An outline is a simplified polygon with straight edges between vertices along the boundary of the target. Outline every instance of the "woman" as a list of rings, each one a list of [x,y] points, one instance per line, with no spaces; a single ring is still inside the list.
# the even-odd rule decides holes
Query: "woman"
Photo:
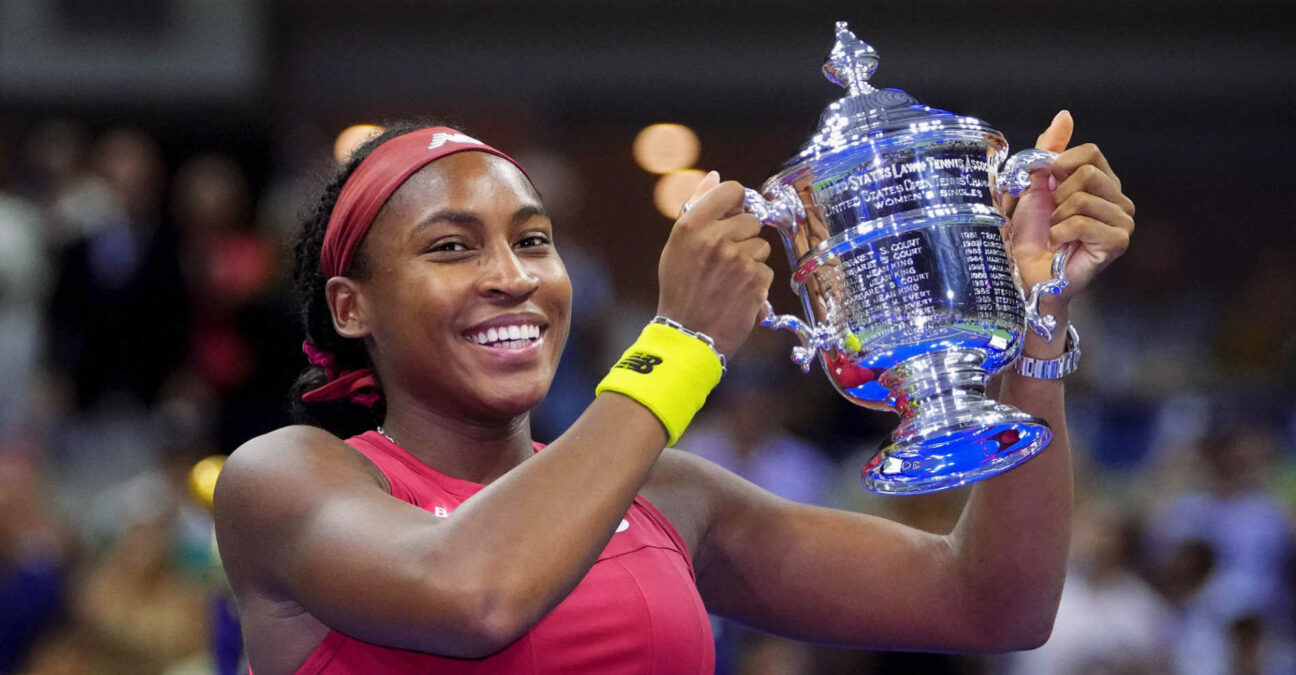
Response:
[[[758,221],[743,212],[741,187],[708,175],[672,231],[661,257],[658,313],[677,324],[652,323],[605,380],[594,402],[566,433],[540,452],[531,442],[527,414],[546,392],[565,338],[572,290],[553,244],[552,226],[527,175],[504,154],[448,128],[390,130],[360,149],[321,201],[297,251],[312,369],[300,384],[311,419],[339,434],[312,426],[291,426],[252,440],[231,456],[215,492],[219,548],[239,605],[250,661],[257,674],[443,672],[710,672],[713,660],[706,610],[779,634],[833,643],[909,649],[1004,650],[1034,647],[1047,639],[1061,589],[1071,503],[1071,473],[1060,382],[1005,375],[1001,399],[1052,422],[1053,445],[1020,468],[978,484],[955,531],[941,537],[868,516],[785,502],[700,459],[668,449],[722,373],[720,354],[732,355],[751,331],[772,279]],[[1052,168],[1055,192],[1042,172],[1016,207],[1011,241],[1025,284],[1045,278],[1053,246],[1079,241],[1067,271],[1073,285],[1047,308],[1065,322],[1068,300],[1127,247],[1134,209],[1101,153],[1092,145],[1065,150]],[[1040,139],[1041,147],[1062,151],[1070,137],[1070,116],[1062,113]],[[1029,336],[1025,354],[1038,359],[1058,358],[1065,346]]]

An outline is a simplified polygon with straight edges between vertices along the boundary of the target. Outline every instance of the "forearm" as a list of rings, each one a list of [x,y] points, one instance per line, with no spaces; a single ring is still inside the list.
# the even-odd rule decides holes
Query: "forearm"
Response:
[[[1064,409],[1063,381],[1026,378],[1008,369],[1003,373],[999,400],[1048,421],[1054,434],[1051,443],[1033,458],[1010,471],[977,484],[961,518],[950,537],[963,580],[969,617],[988,632],[988,640],[1009,642],[1009,648],[1044,641],[1050,631],[1062,589],[1069,543],[1073,496],[1072,463]],[[1054,359],[1062,354],[1066,337],[1060,335],[1050,344],[1032,333],[1027,339],[1024,354],[1037,359]],[[1056,311],[1059,326],[1067,326],[1066,311]]]
[[[545,450],[490,485],[457,509],[436,548],[452,558],[456,566],[470,571],[488,623],[506,634],[524,632],[564,598],[588,571],[628,509],[667,441],[661,422],[645,407],[617,393],[601,394],[571,428]]]

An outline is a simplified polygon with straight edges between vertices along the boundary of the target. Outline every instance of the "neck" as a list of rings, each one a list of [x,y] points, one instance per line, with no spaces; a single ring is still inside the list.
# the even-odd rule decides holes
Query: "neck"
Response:
[[[489,484],[534,454],[530,431],[529,413],[497,423],[469,421],[440,411],[397,404],[389,400],[388,409],[383,422],[383,429],[391,439],[419,460],[442,473],[459,479],[482,484]]]

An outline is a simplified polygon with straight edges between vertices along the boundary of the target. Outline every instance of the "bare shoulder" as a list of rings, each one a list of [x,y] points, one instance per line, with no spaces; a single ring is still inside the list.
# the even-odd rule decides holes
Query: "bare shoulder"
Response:
[[[215,488],[214,505],[217,513],[244,506],[249,498],[260,496],[268,497],[293,491],[296,486],[317,486],[338,482],[351,483],[358,479],[368,479],[386,487],[386,482],[380,471],[364,456],[328,431],[308,425],[292,425],[251,439],[238,448],[227,461]]]
[[[349,491],[390,491],[384,476],[367,458],[332,434],[317,427],[297,425],[282,428],[249,440],[232,453],[221,472],[213,496],[213,512],[218,542],[223,562],[234,581],[254,574],[285,541],[284,534],[298,528],[326,496]]]

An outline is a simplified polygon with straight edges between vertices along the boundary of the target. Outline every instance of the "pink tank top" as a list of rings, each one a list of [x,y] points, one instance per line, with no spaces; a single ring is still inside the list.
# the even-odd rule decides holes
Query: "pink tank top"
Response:
[[[661,512],[639,495],[595,564],[575,589],[528,633],[498,653],[479,660],[457,659],[373,645],[331,630],[295,675],[378,675],[418,673],[457,674],[593,674],[694,675],[714,672],[715,653],[708,617],[696,588],[692,564],[683,540]],[[373,430],[346,441],[373,461],[389,480],[393,496],[444,518],[452,518],[454,509],[485,486],[447,476],[427,466]]]

